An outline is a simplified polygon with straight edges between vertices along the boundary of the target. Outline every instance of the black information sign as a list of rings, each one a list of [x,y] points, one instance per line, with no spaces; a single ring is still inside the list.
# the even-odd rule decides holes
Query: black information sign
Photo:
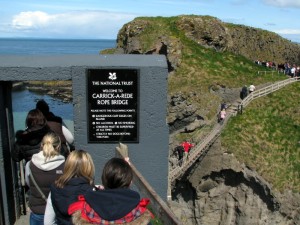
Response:
[[[88,141],[100,143],[103,142],[138,142],[138,109],[139,95],[138,97],[139,87],[138,70],[134,69],[87,69],[87,76],[88,116]]]

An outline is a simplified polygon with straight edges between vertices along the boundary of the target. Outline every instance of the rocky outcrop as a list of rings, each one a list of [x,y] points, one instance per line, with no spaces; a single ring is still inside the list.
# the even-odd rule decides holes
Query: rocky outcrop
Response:
[[[228,51],[245,57],[253,61],[258,59],[272,61],[279,63],[287,62],[300,64],[300,46],[285,39],[274,33],[259,29],[244,26],[225,23],[216,18],[208,16],[185,16],[183,15],[169,20],[157,19],[138,18],[124,25],[118,32],[116,53],[129,54],[162,54],[166,56],[167,60],[170,78],[180,68],[183,61],[183,51],[185,47],[182,41],[182,34],[191,41],[207,48],[210,48],[220,52]],[[215,83],[210,92],[217,95],[209,95],[206,90],[201,91],[197,90],[198,98],[192,98],[193,94],[180,92],[169,94],[168,103],[168,116],[167,120],[170,126],[170,131],[173,132],[179,129],[185,129],[189,130],[188,124],[200,119],[205,123],[208,116],[212,114],[211,110],[218,110],[218,106],[222,100],[230,104],[239,97],[239,91],[224,87]],[[179,32],[174,36],[170,30],[174,25]],[[203,103],[200,99],[209,99],[209,103]],[[191,73],[196,73],[192,67],[189,67]],[[234,93],[234,98],[227,93]],[[156,30],[152,33],[151,34],[151,30]],[[180,98],[180,101],[175,100]]]
[[[283,38],[275,33],[256,28],[240,25],[225,23],[216,18],[208,16],[178,16],[178,19],[175,21],[176,27],[184,33],[186,37],[205,47],[212,48],[218,51],[228,51],[238,55],[242,55],[251,60],[270,61],[278,63],[288,62],[292,64],[300,64],[300,45]],[[152,42],[148,47],[144,47],[141,37],[146,30],[153,26],[151,20],[137,18],[133,21],[124,25],[118,34],[117,43],[117,48],[119,53],[132,54],[150,54],[157,53],[166,55],[170,64],[170,71],[180,65],[181,60],[182,46],[181,41],[176,37],[165,35],[155,37]]]
[[[285,39],[274,33],[256,28],[240,25],[236,25],[225,23],[216,18],[210,17],[199,17],[183,16],[178,19],[177,26],[184,31],[185,35],[201,45],[207,47],[216,49],[218,51],[229,51],[239,55],[242,55],[251,60],[254,61],[258,59],[261,61],[270,61],[275,62],[278,64],[282,64],[286,62],[300,64],[300,46]]]
[[[190,169],[185,177],[177,182],[172,194],[173,200],[170,205],[175,214],[187,225],[195,225],[199,224],[209,225],[230,224],[249,225],[254,224],[269,225],[273,224],[295,225],[300,223],[300,197],[299,193],[293,193],[288,191],[284,193],[273,191],[271,185],[268,183],[254,171],[237,161],[234,155],[221,148],[220,140],[215,143],[202,161],[197,163]]]
[[[117,41],[117,47],[116,52],[126,54],[162,54],[167,56],[168,67],[170,72],[179,66],[181,62],[182,50],[183,47],[181,42],[178,38],[171,36],[165,35],[159,36],[151,41],[153,41],[149,47],[145,47],[141,41],[140,35],[152,24],[147,20],[140,19],[142,20],[135,20],[129,23],[124,25],[121,29],[118,34]]]
[[[28,90],[33,92],[46,94],[55,98],[61,99],[64,102],[72,102],[72,85],[70,81],[65,81],[64,84],[56,85],[51,85],[51,82],[47,83],[47,82],[42,83],[44,84],[32,82],[18,82],[13,84],[13,88],[14,90],[23,89],[28,89]]]

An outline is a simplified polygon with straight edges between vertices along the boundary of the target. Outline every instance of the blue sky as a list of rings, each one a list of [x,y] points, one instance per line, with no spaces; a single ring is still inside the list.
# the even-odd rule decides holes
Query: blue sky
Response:
[[[181,15],[208,15],[216,17],[225,22],[240,24],[272,31],[292,41],[300,42],[300,0],[121,0],[55,0],[0,0],[0,37],[23,37],[46,38],[69,38],[92,39],[116,39],[118,32],[124,24],[140,16],[162,16],[167,17]]]

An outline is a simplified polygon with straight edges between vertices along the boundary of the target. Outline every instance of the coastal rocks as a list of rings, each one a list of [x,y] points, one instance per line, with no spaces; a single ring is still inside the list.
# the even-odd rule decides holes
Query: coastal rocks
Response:
[[[194,122],[197,118],[197,113],[196,115],[197,108],[187,100],[188,98],[189,97],[182,93],[178,93],[176,94],[168,97],[168,114],[167,121],[170,127],[170,132],[172,133],[173,131],[181,129],[190,124]],[[200,122],[199,125],[200,127]]]
[[[177,22],[178,28],[184,31],[186,36],[193,40],[199,44],[206,47],[212,48],[218,51],[224,51],[228,49],[230,38],[229,40],[230,34],[229,36],[228,30],[219,19],[211,17],[191,17],[181,16]]]
[[[278,64],[288,62],[294,64],[300,64],[300,45],[285,39],[275,33],[256,28],[226,23],[214,17],[208,16],[193,16],[183,15],[178,17],[174,22],[176,27],[183,32],[186,37],[202,46],[214,49],[221,52],[228,51],[238,55],[241,55],[253,61],[258,59],[262,61],[272,61]],[[176,68],[180,64],[183,50],[182,43],[178,38],[171,35],[163,34],[155,34],[151,33],[151,39],[149,35],[149,30],[156,26],[161,26],[162,31],[166,25],[156,20],[142,18],[138,18],[124,25],[118,33],[117,44],[117,48],[116,52],[127,54],[165,54],[169,63],[169,71]]]
[[[145,48],[145,42],[141,40],[140,36],[143,32],[151,27],[151,21],[140,19],[142,20],[135,20],[129,23],[124,25],[118,33],[117,44],[116,52],[126,54],[158,54],[165,55],[167,59],[169,73],[175,69],[181,64],[182,51],[183,46],[179,38],[164,35],[156,37],[158,38],[150,41],[152,42],[146,44],[150,44]]]
[[[177,182],[172,194],[173,201],[169,203],[175,215],[183,221],[187,225],[193,225],[202,224],[206,225],[233,224],[245,225],[252,224],[258,224],[267,225],[280,224],[284,225],[300,223],[300,195],[290,192],[282,194],[273,191],[268,183],[254,171],[237,161],[234,155],[226,152],[226,150],[221,148],[220,140],[217,140],[205,157],[202,161],[195,164],[184,178]]]
[[[21,89],[28,89],[29,91],[46,94],[53,97],[60,99],[64,102],[72,102],[72,85],[70,81],[63,81],[65,82],[58,84],[60,85],[55,85],[51,84],[51,80],[50,82],[43,82],[43,85],[39,82],[18,82],[13,84],[13,88],[14,90]]]
[[[274,33],[255,28],[240,25],[236,25],[222,22],[222,21],[216,18],[208,16],[181,16],[177,22],[177,26],[184,32],[186,36],[204,47],[212,48],[218,51],[229,51],[238,55],[242,55],[247,58],[253,61],[258,60],[256,59],[271,61],[278,63],[283,63],[288,62],[298,64],[300,63],[300,46],[285,39]]]

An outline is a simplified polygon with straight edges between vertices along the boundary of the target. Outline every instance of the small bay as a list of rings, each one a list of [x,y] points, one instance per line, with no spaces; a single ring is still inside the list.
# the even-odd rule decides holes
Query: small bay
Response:
[[[0,55],[57,55],[76,54],[98,54],[102,50],[110,48],[114,48],[116,44],[116,40],[101,40],[92,39],[94,40],[68,39],[41,39],[19,38],[0,38]],[[58,98],[53,97],[46,94],[42,94],[39,92],[35,92],[24,89],[19,90],[14,90],[12,94],[12,104],[13,110],[14,130],[16,131],[21,129],[25,129],[25,121],[28,111],[35,108],[36,102],[40,99],[44,99],[49,105],[51,111],[55,114],[63,118],[64,122],[73,134],[74,133],[73,112],[73,106],[72,102],[65,102]]]

